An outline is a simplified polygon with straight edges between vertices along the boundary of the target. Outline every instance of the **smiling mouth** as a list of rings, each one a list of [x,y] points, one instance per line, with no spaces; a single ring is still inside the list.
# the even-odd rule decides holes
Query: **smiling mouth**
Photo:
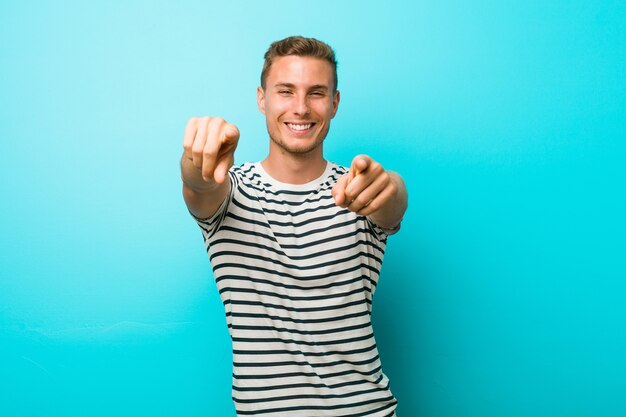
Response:
[[[302,133],[310,131],[315,124],[311,122],[307,123],[287,123],[289,122],[285,123],[290,130],[295,132],[298,133]]]

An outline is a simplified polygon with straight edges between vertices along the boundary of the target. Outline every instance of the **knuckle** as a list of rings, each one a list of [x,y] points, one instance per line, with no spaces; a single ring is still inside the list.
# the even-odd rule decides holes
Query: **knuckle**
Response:
[[[206,127],[210,121],[212,117],[206,116],[202,117],[197,118],[197,126],[199,126]]]
[[[203,153],[203,151],[202,147],[193,145],[195,146],[192,147],[192,154],[197,157],[201,157]]]
[[[218,127],[222,126],[226,123],[224,119],[220,117],[212,117],[209,122],[212,127]]]

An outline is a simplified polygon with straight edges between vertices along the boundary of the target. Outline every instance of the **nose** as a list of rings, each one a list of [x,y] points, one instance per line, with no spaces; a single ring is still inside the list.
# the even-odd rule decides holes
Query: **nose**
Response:
[[[295,100],[294,103],[294,108],[293,110],[295,115],[301,116],[301,117],[309,114],[310,109],[309,108],[308,100],[306,95],[298,95]]]

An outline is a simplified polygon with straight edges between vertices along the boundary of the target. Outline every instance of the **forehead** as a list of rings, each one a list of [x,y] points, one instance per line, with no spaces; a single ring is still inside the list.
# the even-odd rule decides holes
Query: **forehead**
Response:
[[[319,58],[295,56],[282,56],[274,59],[270,68],[267,79],[267,85],[271,87],[277,84],[286,83],[305,86],[310,85],[325,85],[331,88],[333,83],[333,69],[331,64],[327,61]]]

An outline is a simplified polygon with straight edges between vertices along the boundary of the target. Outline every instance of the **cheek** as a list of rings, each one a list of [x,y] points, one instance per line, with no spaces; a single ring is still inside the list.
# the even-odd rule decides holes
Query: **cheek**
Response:
[[[280,114],[284,113],[288,110],[289,106],[289,102],[286,100],[282,100],[279,98],[274,98],[274,99],[266,101],[266,112],[274,114]]]
[[[330,102],[322,101],[324,102],[319,102],[314,104],[312,107],[315,111],[316,113],[320,115],[324,115],[329,117],[332,116],[333,111],[333,107],[331,102]]]

